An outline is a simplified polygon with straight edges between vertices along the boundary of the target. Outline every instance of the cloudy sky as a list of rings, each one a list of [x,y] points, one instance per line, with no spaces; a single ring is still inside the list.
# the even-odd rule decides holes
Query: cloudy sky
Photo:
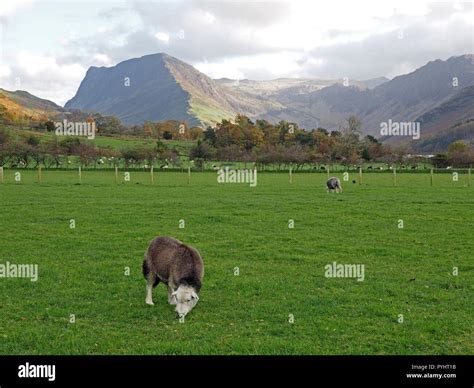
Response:
[[[340,78],[366,79],[381,76],[391,77],[409,72],[431,60],[474,52],[473,1],[384,1],[380,0],[282,1],[146,1],[116,0],[84,1],[0,0],[0,87],[9,90],[24,90],[62,105],[74,95],[89,66],[111,66],[123,60],[152,53],[165,52],[189,63],[212,78],[227,77],[237,79],[271,79],[281,77]]]

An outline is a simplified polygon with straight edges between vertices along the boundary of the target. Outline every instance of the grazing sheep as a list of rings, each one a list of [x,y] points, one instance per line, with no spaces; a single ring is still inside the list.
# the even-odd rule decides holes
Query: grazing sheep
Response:
[[[337,194],[338,193],[342,192],[342,188],[340,180],[336,177],[332,177],[327,180],[327,192],[329,192],[335,190]]]
[[[199,299],[198,294],[201,288],[204,271],[204,266],[202,258],[197,250],[184,244],[180,241],[170,237],[156,237],[150,244],[145,254],[145,259],[143,263],[143,273],[147,282],[146,303],[153,306],[152,293],[153,288],[157,286],[160,281],[167,285],[168,289],[168,302],[176,306],[175,310],[180,318],[188,314],[196,305]]]

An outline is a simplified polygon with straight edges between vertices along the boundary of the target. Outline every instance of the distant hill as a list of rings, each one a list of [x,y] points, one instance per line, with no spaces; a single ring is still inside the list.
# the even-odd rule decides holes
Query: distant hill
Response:
[[[392,142],[403,143],[409,143],[415,150],[430,151],[440,151],[447,148],[450,143],[456,140],[470,140],[474,139],[474,130],[470,134],[465,129],[469,128],[473,129],[471,121],[474,120],[474,85],[461,89],[453,96],[444,101],[432,109],[414,120],[420,123],[420,129],[421,135],[420,140],[411,142],[408,138],[393,138],[388,140]]]
[[[474,85],[474,62],[473,55],[461,55],[463,56],[452,57],[445,61],[438,60],[430,62],[424,66],[409,74],[396,77],[392,80],[374,88],[371,92],[375,101],[371,101],[370,105],[361,109],[359,113],[365,123],[365,127],[368,132],[375,135],[379,135],[380,123],[384,121],[414,121],[421,116],[452,97],[459,92],[460,88]],[[457,78],[459,86],[453,86],[453,78]]]
[[[420,116],[415,120],[420,122],[422,134],[423,136],[427,136],[453,126],[458,123],[465,121],[469,119],[474,119],[474,85],[463,88],[456,94],[429,111]]]
[[[233,118],[236,111],[249,115],[258,115],[273,105],[264,100],[243,94],[238,91],[230,92],[208,77],[191,66],[166,54],[161,53],[124,61],[111,68],[101,67],[90,67],[75,96],[65,104],[65,108],[97,112],[118,117],[126,124],[140,124],[148,120],[153,121],[179,120],[186,121],[191,125],[203,125],[215,123],[224,118]],[[131,81],[127,87],[127,80]]]
[[[422,136],[434,134],[470,117],[470,105],[472,89],[464,89],[474,85],[474,55],[461,55],[444,60],[435,60],[408,74],[399,76],[391,80],[381,77],[362,81],[337,79],[332,80],[285,78],[266,81],[220,79],[214,80],[184,62],[162,53],[128,60],[109,68],[90,67],[75,96],[64,106],[68,109],[78,109],[116,116],[128,124],[140,124],[147,121],[185,120],[188,124],[204,126],[234,117],[236,113],[242,113],[253,119],[266,119],[272,122],[283,120],[298,123],[300,127],[310,129],[321,127],[331,130],[345,128],[347,116],[356,115],[362,120],[362,133],[380,137],[380,126],[382,122],[412,122],[418,119],[423,122]],[[387,140],[400,141],[399,137]],[[126,86],[127,78],[131,83]],[[458,84],[454,85],[455,78]]]
[[[445,61],[437,60],[429,63],[413,72],[382,83],[372,89],[360,87],[363,83],[351,83],[347,86],[338,83],[307,93],[287,93],[283,95],[277,95],[276,99],[284,105],[289,116],[300,116],[304,121],[307,116],[313,117],[322,126],[329,129],[336,129],[345,125],[345,119],[350,115],[356,115],[363,121],[363,133],[380,137],[380,124],[389,120],[401,122],[411,122],[452,97],[462,88],[474,85],[474,63],[472,54],[449,58]],[[453,77],[457,77],[460,87],[453,86]]]
[[[281,104],[285,107],[265,112],[262,117],[274,121],[282,119],[298,122],[302,126],[308,129],[320,126],[330,129],[340,129],[346,125],[346,118],[351,115],[357,115],[363,122],[363,132],[380,137],[380,122],[395,121],[413,121],[456,95],[462,88],[474,85],[474,55],[462,55],[456,57],[452,57],[445,61],[435,60],[409,74],[398,76],[391,80],[381,77],[363,81],[350,80],[345,84],[340,80],[281,79],[272,81],[254,81],[244,80],[237,83],[233,80],[218,80],[228,88],[237,88],[248,93],[258,93]],[[446,128],[446,124],[453,125],[453,120],[435,127],[433,122],[427,130],[431,133]],[[453,86],[455,76],[459,86]],[[460,94],[460,99],[468,97]],[[456,105],[461,104],[457,100]]]
[[[420,140],[412,144],[413,150],[423,153],[432,153],[446,151],[449,145],[455,141],[461,140],[469,144],[474,147],[474,119],[470,119],[447,128],[435,133],[428,137],[424,137]]]
[[[388,78],[384,77],[376,77],[378,78],[374,78],[362,81],[363,84],[367,86],[368,89],[372,89],[380,85],[389,81],[390,81]]]
[[[63,108],[48,100],[39,98],[25,91],[8,91],[0,88],[0,119],[5,122],[16,121],[43,121],[55,116],[64,110]]]

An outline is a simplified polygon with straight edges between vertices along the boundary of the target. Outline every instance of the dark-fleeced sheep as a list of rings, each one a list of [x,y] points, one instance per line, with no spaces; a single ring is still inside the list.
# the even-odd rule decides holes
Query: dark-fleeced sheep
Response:
[[[146,303],[153,306],[152,293],[153,288],[157,286],[160,281],[167,285],[168,289],[168,302],[173,305],[176,305],[176,311],[180,318],[186,316],[196,305],[199,299],[198,295],[202,285],[202,281],[204,273],[204,266],[203,261],[199,253],[196,249],[185,244],[180,241],[170,237],[156,237],[150,244],[145,254],[145,259],[143,263],[143,274],[147,282],[146,293]]]
[[[332,177],[328,179],[326,183],[327,187],[327,192],[331,192],[334,191],[337,193],[342,193],[342,188],[340,180],[336,177]]]

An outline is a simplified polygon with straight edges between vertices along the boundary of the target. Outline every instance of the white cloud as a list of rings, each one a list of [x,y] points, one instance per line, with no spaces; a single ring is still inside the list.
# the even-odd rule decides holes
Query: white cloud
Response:
[[[97,63],[101,65],[110,66],[112,63],[108,55],[102,53],[98,53],[93,56],[94,60],[98,62]]]
[[[155,34],[155,36],[159,41],[163,42],[168,43],[170,39],[170,36],[167,34],[163,32],[159,32]]]
[[[49,99],[59,104],[63,105],[76,91],[78,86],[85,74],[86,68],[78,64],[59,64],[56,58],[52,56],[42,56],[23,50],[12,60],[12,64],[6,72],[2,72],[2,67],[0,67],[0,81],[3,88],[10,90],[25,90],[39,97]]]
[[[35,3],[35,0],[18,0],[12,1],[4,0],[0,2],[0,17],[3,21],[14,15],[15,13],[32,5]]]
[[[176,1],[130,2],[119,0],[115,2],[83,2],[77,10],[66,2],[58,2],[52,9],[42,7],[42,3],[25,0],[0,2],[0,19],[11,21],[12,15],[21,16],[21,23],[6,25],[11,32],[1,53],[0,87],[14,86],[11,80],[19,77],[22,81],[22,88],[62,103],[73,96],[87,68],[92,65],[109,66],[130,58],[158,52],[166,52],[193,65],[213,78],[227,77],[232,78],[266,79],[282,77],[299,77],[336,78],[346,76],[359,79],[395,75],[413,70],[431,60],[474,51],[472,3],[457,1],[438,2],[405,0],[389,1],[372,0],[316,2],[311,0],[279,1]],[[87,28],[81,29],[82,24],[68,25],[66,18],[73,9],[88,15]],[[40,25],[43,33],[54,37],[44,42],[59,42],[53,45],[42,45],[40,39],[32,34],[30,26]],[[403,31],[403,39],[396,38],[399,31]],[[43,11],[39,20],[38,10]]]
[[[284,53],[272,53],[248,56],[243,56],[231,58],[210,62],[205,61],[195,63],[195,67],[200,71],[206,74],[212,78],[223,78],[242,79],[246,78],[253,79],[260,79],[264,78],[268,79],[282,77],[290,77],[297,72],[299,68],[298,61],[300,58],[300,54],[292,52],[286,52]]]
[[[9,66],[2,64],[0,64],[0,80],[3,77],[9,77],[11,74],[11,68]]]

